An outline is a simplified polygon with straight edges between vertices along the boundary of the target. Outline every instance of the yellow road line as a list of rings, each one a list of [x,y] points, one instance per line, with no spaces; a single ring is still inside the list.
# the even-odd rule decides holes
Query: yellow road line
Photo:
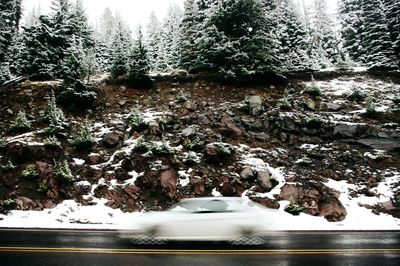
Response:
[[[220,255],[295,255],[315,255],[322,254],[320,255],[348,254],[361,255],[389,253],[392,254],[400,254],[400,249],[322,249],[308,250],[304,249],[282,250],[192,250],[160,249],[112,249],[90,248],[47,248],[25,247],[0,247],[0,252],[5,253],[57,253],[83,253],[106,254],[140,254],[179,255],[205,255],[209,254]]]

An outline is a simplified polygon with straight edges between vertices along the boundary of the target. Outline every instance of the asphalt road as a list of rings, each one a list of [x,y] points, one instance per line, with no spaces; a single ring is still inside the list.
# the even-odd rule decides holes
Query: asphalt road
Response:
[[[262,246],[233,246],[221,243],[171,243],[164,245],[144,246],[134,245],[118,238],[115,232],[111,231],[40,230],[24,230],[0,229],[0,265],[137,265],[180,265],[184,266],[207,265],[280,265],[284,266],[299,265],[375,265],[400,265],[400,231],[382,232],[276,232],[267,237],[267,243]]]

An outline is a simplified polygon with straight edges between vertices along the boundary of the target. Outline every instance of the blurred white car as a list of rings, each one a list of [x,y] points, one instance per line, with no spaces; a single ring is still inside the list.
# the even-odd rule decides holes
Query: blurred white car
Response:
[[[262,244],[263,240],[262,236],[267,232],[266,223],[274,211],[252,201],[236,197],[207,197],[205,198],[196,198],[184,199],[179,202],[168,210],[160,212],[152,212],[141,214],[135,222],[131,229],[120,231],[120,237],[131,240],[132,242],[141,244],[162,243],[165,241],[228,241],[234,244]]]

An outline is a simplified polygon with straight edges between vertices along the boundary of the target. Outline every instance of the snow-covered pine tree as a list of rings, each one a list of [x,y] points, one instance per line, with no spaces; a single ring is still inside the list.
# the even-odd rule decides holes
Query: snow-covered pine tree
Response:
[[[72,34],[81,39],[82,39],[83,43],[83,48],[86,49],[93,48],[94,44],[93,30],[90,27],[88,23],[88,19],[83,6],[82,1],[83,0],[76,0],[75,6],[74,4],[71,11],[71,20],[70,22],[72,26]]]
[[[111,73],[112,77],[116,78],[127,74],[129,69],[128,62],[128,58],[129,52],[131,48],[131,34],[128,27],[127,27],[122,19],[119,16],[117,19],[115,31],[112,42],[112,60]]]
[[[176,3],[172,3],[169,8],[163,27],[162,41],[164,45],[165,54],[163,55],[166,61],[167,69],[165,70],[170,70],[178,68],[179,64],[180,56],[179,45],[180,25],[182,18],[182,11],[180,7]]]
[[[7,58],[8,49],[13,39],[14,35],[18,32],[21,15],[21,0],[2,0],[0,3],[0,62],[4,62]]]
[[[113,52],[112,42],[115,32],[116,19],[112,13],[111,9],[107,7],[101,15],[98,28],[95,32],[95,45],[94,49],[97,63],[100,70],[104,72],[110,72],[111,70],[113,58],[112,54]]]
[[[339,0],[339,16],[341,24],[341,37],[343,44],[343,49],[345,53],[344,57],[348,57],[356,62],[361,62],[361,58],[363,54],[362,44],[363,45],[362,35],[363,25],[361,13],[361,0]]]
[[[220,1],[217,5],[213,6],[209,17],[205,22],[204,35],[200,42],[200,50],[201,59],[210,71],[216,71],[220,78],[233,81],[243,81],[261,76],[267,72],[276,70],[277,64],[275,42],[267,30],[267,21],[262,6],[258,0],[229,0],[225,1]]]
[[[21,0],[2,0],[0,3],[0,85],[11,77],[9,64],[10,58],[9,59],[10,51],[10,47],[18,34],[19,28],[22,12]]]
[[[383,2],[385,6],[385,12],[389,30],[394,49],[397,56],[399,63],[400,61],[400,1],[396,0],[383,0]]]
[[[198,23],[196,19],[198,16],[198,6],[195,0],[186,0],[184,3],[184,11],[182,21],[180,27],[180,39],[179,43],[180,55],[180,59],[179,66],[190,71],[195,65],[197,58],[197,47],[198,27]]]
[[[71,108],[72,109],[83,109],[90,108],[96,102],[97,94],[90,88],[89,84],[85,84],[84,78],[87,73],[84,63],[85,56],[85,52],[83,48],[83,40],[80,38],[73,35],[72,38],[70,47],[67,49],[65,58],[62,65],[63,90],[57,97],[58,102]]]
[[[339,53],[339,45],[340,41],[334,29],[334,23],[332,17],[333,15],[327,13],[327,0],[313,0],[313,15],[312,19],[311,42],[311,54],[314,60],[318,62],[322,67],[331,67],[338,63],[340,58]]]
[[[160,23],[155,13],[156,12],[151,12],[149,22],[148,26],[147,24],[146,39],[145,37],[147,47],[151,71],[152,71],[156,72],[161,70],[156,67],[159,56],[159,47],[161,40],[162,28]]]
[[[110,8],[106,7],[101,15],[100,19],[99,32],[100,38],[104,41],[106,45],[110,47],[112,43],[112,39],[115,34],[116,20],[115,16],[112,13],[112,12]]]
[[[363,54],[361,58],[366,65],[371,68],[376,68],[380,69],[385,68],[394,68],[398,66],[398,60],[395,54],[391,40],[389,31],[386,19],[384,6],[382,0],[362,0],[361,10],[363,30],[361,34],[362,38],[362,46]]]
[[[55,78],[55,59],[56,55],[54,50],[55,48],[51,45],[54,41],[51,29],[51,23],[48,16],[39,16],[39,25],[28,27],[23,27],[22,44],[18,56],[18,64],[19,74],[28,75],[31,80],[46,80]]]
[[[137,40],[135,42],[131,51],[130,57],[128,77],[128,85],[134,87],[150,87],[152,82],[149,76],[150,65],[148,56],[147,51],[144,45],[143,38],[141,27],[139,27],[137,36]]]
[[[82,80],[85,76],[85,69],[83,63],[84,58],[85,54],[83,47],[83,43],[82,39],[78,36],[72,36],[71,44],[67,51],[65,59],[63,60],[62,69],[62,77],[64,81],[64,86],[68,86],[71,84],[75,83],[76,80]]]
[[[61,63],[66,55],[66,51],[70,46],[70,40],[72,36],[73,32],[73,25],[71,22],[71,5],[69,0],[52,0],[50,5],[51,11],[49,15],[50,21],[50,29],[52,37],[48,44],[52,47],[54,54],[52,58],[52,62],[55,66],[54,72],[56,77],[62,77],[62,65]]]
[[[278,49],[278,54],[281,70],[285,72],[308,70],[311,66],[311,61],[307,54],[308,46],[308,36],[298,10],[293,1],[294,0],[283,0],[277,5],[275,10],[269,12],[275,12],[277,26],[274,30],[279,42]]]

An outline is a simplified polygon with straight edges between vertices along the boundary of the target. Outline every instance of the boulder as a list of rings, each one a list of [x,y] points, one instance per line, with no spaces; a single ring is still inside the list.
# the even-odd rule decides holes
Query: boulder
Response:
[[[356,135],[358,129],[358,125],[352,124],[339,124],[334,127],[334,133],[333,133],[335,137],[350,138],[354,138]]]
[[[195,194],[199,196],[204,196],[206,191],[205,188],[205,182],[201,177],[197,176],[191,176],[190,178],[190,182],[192,187]]]
[[[197,107],[198,108],[196,103],[189,101],[187,101],[184,106],[187,110],[193,112],[193,111],[197,111]]]
[[[183,129],[181,133],[182,137],[186,137],[185,138],[190,136],[194,134],[195,133],[195,129],[190,127]]]
[[[112,133],[108,133],[103,137],[102,141],[103,145],[107,148],[113,148],[119,145],[119,144],[123,139],[123,134],[119,132],[110,132]]]
[[[282,188],[279,196],[279,200],[287,200],[293,203],[305,208],[304,211],[306,213],[315,216],[323,216],[329,221],[340,221],[344,219],[347,214],[346,210],[337,197],[338,197],[337,192],[331,189],[320,183],[311,181],[303,181],[303,184],[285,184]]]
[[[264,110],[264,109],[262,105],[262,100],[260,96],[256,95],[252,95],[247,98],[249,109],[250,114],[254,115],[255,116],[260,115]]]
[[[160,180],[161,186],[167,193],[167,194],[170,198],[174,198],[176,195],[177,190],[176,189],[178,181],[177,175],[175,171],[173,169],[169,168],[167,169],[162,171],[160,176]]]
[[[128,185],[123,189],[128,196],[136,200],[138,200],[140,196],[141,190],[137,186],[133,185]]]
[[[134,170],[134,166],[132,161],[128,158],[124,158],[121,163],[121,168],[126,171],[129,172]]]
[[[53,166],[47,163],[39,161],[38,161],[35,163],[36,169],[38,171],[39,177],[41,180],[46,180],[50,179],[53,175]]]
[[[269,172],[265,171],[258,171],[257,174],[257,181],[260,186],[264,189],[268,191],[272,189],[273,186],[271,180],[271,175]]]
[[[221,193],[222,196],[238,196],[235,188],[231,183],[229,177],[230,176],[224,175],[219,178],[220,182],[219,186],[217,187],[217,191]]]
[[[252,200],[268,208],[273,209],[279,209],[280,207],[280,206],[279,202],[275,199],[271,199],[267,197],[261,198],[254,197],[250,197],[251,199]]]
[[[315,102],[316,101],[310,98],[308,98],[304,101],[306,102],[304,103],[306,108],[312,111],[315,111],[317,107],[317,103]]]
[[[250,180],[254,178],[254,174],[253,170],[249,167],[245,167],[240,174],[240,176],[241,178],[246,180]]]
[[[17,205],[16,208],[16,209],[21,210],[37,210],[35,211],[43,210],[43,207],[41,203],[39,202],[34,201],[31,199],[26,197],[20,196],[22,197],[19,197],[15,200]]]

